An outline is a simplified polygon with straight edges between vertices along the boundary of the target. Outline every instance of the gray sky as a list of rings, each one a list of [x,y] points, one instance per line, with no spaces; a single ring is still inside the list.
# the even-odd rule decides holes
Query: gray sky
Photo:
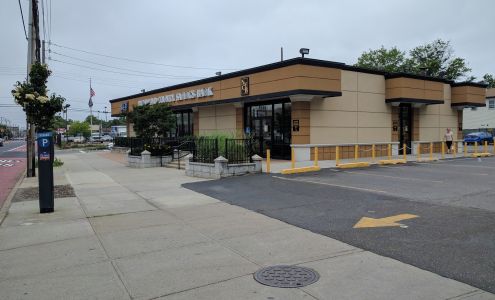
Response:
[[[274,62],[280,60],[280,47],[284,46],[284,58],[299,57],[299,47],[311,48],[309,57],[353,64],[361,53],[369,49],[395,46],[406,49],[440,38],[452,41],[456,55],[467,59],[474,75],[480,77],[486,73],[495,73],[493,54],[495,50],[495,0],[448,0],[330,1],[318,0],[279,1],[253,0],[247,1],[225,0],[220,1],[98,0],[73,1],[65,0],[51,0],[52,11],[51,32],[51,60],[47,61],[53,73],[48,82],[49,90],[65,96],[73,109],[88,109],[89,77],[96,93],[94,110],[102,111],[110,106],[107,100],[139,92],[142,88],[148,90],[211,76],[218,70],[225,72]],[[18,0],[0,0],[0,36],[2,41],[0,61],[0,104],[13,104],[10,92],[15,81],[23,80],[26,67],[27,45],[23,32]],[[21,108],[0,108],[0,116],[9,118],[12,122],[23,125],[25,121]],[[196,68],[181,68],[131,62],[93,55],[59,46],[161,64]],[[83,119],[90,112],[70,110],[68,118]],[[28,14],[28,0],[21,0],[26,22]],[[71,65],[66,63],[82,65],[90,68]]]

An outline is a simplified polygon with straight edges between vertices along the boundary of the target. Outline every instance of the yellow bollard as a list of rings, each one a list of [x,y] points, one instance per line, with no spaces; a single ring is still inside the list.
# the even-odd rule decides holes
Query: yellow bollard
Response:
[[[452,148],[453,154],[453,158],[456,158],[457,149],[458,145],[458,142],[453,142]]]
[[[294,148],[291,148],[291,168],[294,169],[295,167],[295,159]]]
[[[391,155],[392,157],[391,150],[392,147],[391,146],[393,145],[389,144],[388,144],[388,149],[387,153],[388,155],[388,159],[391,160]]]
[[[445,159],[445,142],[442,141],[441,144],[441,159]]]
[[[372,144],[372,160],[374,163],[376,155],[375,150],[375,144]]]
[[[359,157],[358,150],[359,152],[359,147],[356,143],[355,148],[354,159],[357,161]]]
[[[318,147],[314,147],[314,166],[316,166],[317,168],[318,164]]]
[[[266,152],[266,173],[270,173],[271,169],[271,162],[270,149],[267,149]]]
[[[407,147],[405,143],[403,145],[403,157],[404,161],[407,161]]]
[[[479,154],[478,153],[478,142],[475,142],[475,147],[474,152],[475,150],[475,155]]]
[[[484,143],[484,148],[483,152],[486,153],[488,152],[488,143],[486,140]]]
[[[430,161],[433,160],[433,144],[434,143],[430,142],[429,153],[430,151],[430,158],[429,156]]]
[[[463,147],[464,157],[468,156],[467,155],[467,144],[465,141]]]
[[[340,165],[339,164],[339,158],[340,160],[339,155],[339,146],[334,146],[336,147],[335,149],[336,153],[335,151],[336,155],[336,166]]]
[[[417,145],[417,161],[420,161],[421,159],[421,145],[419,142]]]

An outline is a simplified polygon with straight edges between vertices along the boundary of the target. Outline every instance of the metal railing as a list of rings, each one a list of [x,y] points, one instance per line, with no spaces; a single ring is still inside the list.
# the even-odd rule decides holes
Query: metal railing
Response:
[[[225,144],[224,155],[230,164],[248,163],[252,162],[252,157],[255,153],[254,149],[255,145],[254,141],[251,139],[226,139]]]
[[[214,161],[219,155],[218,139],[214,138],[210,138],[200,137],[195,140],[195,145],[193,155],[193,162],[209,163],[213,163]]]

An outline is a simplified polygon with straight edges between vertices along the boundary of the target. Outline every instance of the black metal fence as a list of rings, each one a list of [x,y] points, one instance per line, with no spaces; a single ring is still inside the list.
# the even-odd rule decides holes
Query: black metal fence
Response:
[[[225,156],[231,164],[246,163],[252,162],[252,157],[255,153],[255,148],[256,146],[253,139],[225,139],[224,157]]]
[[[179,160],[189,153],[193,154],[193,161],[205,163],[213,163],[216,158],[220,156],[227,158],[230,164],[245,163],[253,162],[251,158],[256,153],[259,147],[253,139],[239,139],[200,137],[176,138],[159,138],[119,137],[115,139],[114,145],[117,147],[126,147],[130,148],[130,155],[135,155],[139,156],[145,150],[149,151],[152,156],[172,155],[173,159]]]
[[[214,138],[210,138],[200,137],[195,140],[195,145],[193,155],[193,161],[196,162],[209,163],[213,163],[216,158],[219,157],[219,143],[218,139]]]

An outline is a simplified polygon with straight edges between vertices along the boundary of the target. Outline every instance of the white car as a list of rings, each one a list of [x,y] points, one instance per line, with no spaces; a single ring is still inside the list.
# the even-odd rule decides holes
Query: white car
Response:
[[[113,140],[113,138],[109,135],[104,135],[101,137],[101,141],[104,142],[112,142]]]
[[[77,136],[73,138],[73,142],[76,143],[83,143],[85,140],[86,139],[82,136]]]

